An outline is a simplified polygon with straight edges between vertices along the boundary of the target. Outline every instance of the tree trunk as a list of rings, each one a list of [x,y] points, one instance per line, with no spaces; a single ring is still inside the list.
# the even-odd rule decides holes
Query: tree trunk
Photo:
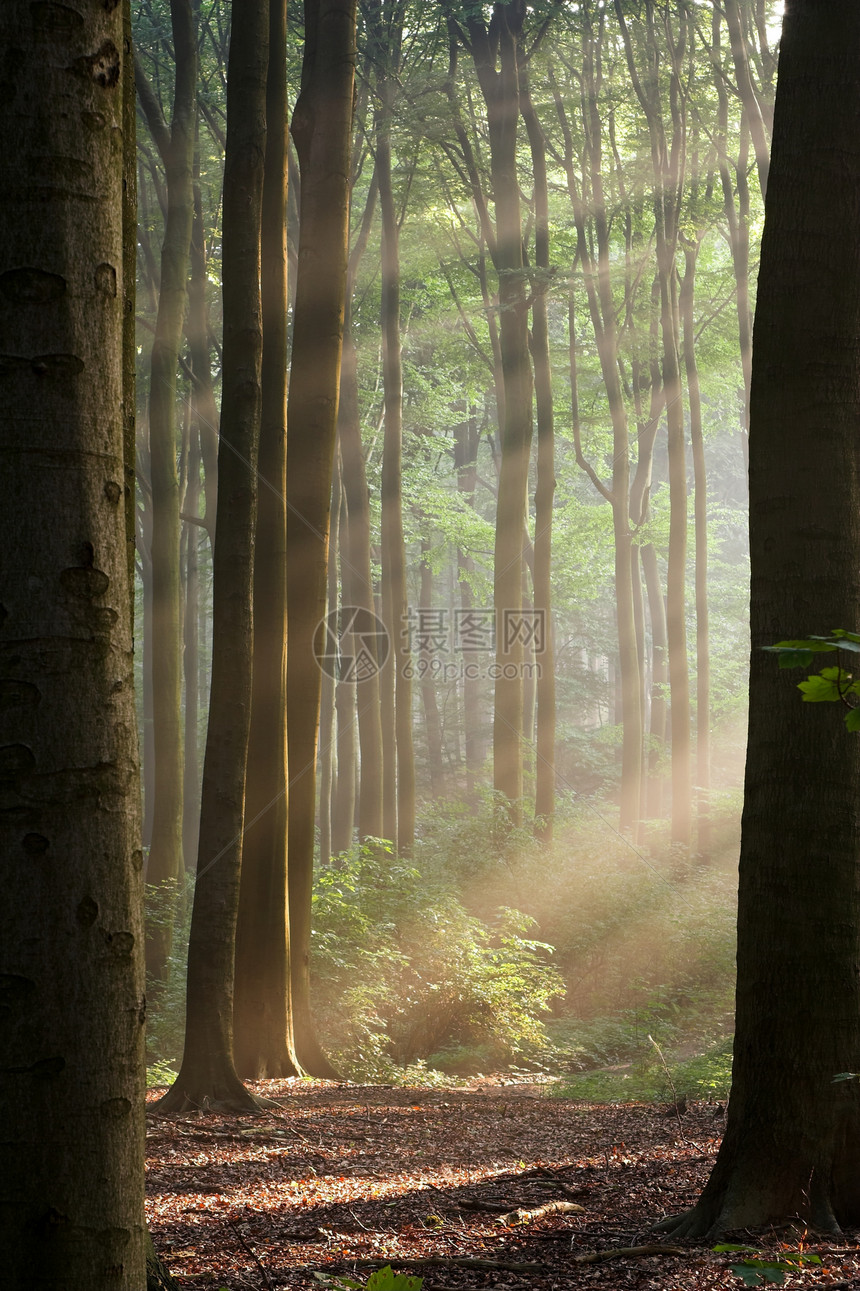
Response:
[[[724,8],[737,80],[737,85],[742,104],[745,121],[752,138],[762,196],[766,195],[769,164],[769,149],[767,135],[760,105],[752,78],[739,0],[725,0]]]
[[[676,1226],[676,1235],[693,1236],[780,1223],[797,1215],[821,1230],[860,1223],[860,1085],[839,1075],[860,1070],[860,901],[857,878],[860,849],[860,741],[845,733],[830,705],[801,705],[793,683],[761,649],[782,639],[856,621],[860,601],[860,403],[860,245],[857,238],[857,194],[860,188],[860,13],[852,0],[789,0],[784,20],[755,326],[750,440],[751,590],[752,643],[749,734],[739,880],[737,1012],[732,1096],[721,1151],[699,1204]]]
[[[291,801],[289,832],[289,897],[294,1019],[297,1054],[302,1067],[311,1075],[330,1076],[334,1073],[318,1043],[312,1022],[310,1000],[310,930],[314,845],[316,763],[321,674],[314,655],[314,635],[325,608],[331,480],[336,430],[346,277],[350,174],[349,159],[355,56],[355,0],[306,0],[302,87],[291,122],[301,170],[301,225],[288,411],[288,565],[289,649],[287,675]]]
[[[655,245],[660,291],[660,329],[662,341],[662,379],[666,406],[670,516],[667,582],[667,629],[672,767],[672,843],[688,850],[691,838],[690,706],[686,634],[686,564],[687,500],[684,419],[679,360],[678,315],[675,262],[685,159],[686,115],[685,84],[680,63],[690,37],[688,14],[679,10],[677,38],[671,27],[669,13],[661,15],[663,41],[658,38],[655,13],[651,6],[646,10],[644,75],[640,76],[629,31],[620,0],[615,1],[630,77],[648,125],[654,188]],[[667,63],[669,111],[668,123],[664,118],[661,81],[654,71],[663,62]]]
[[[266,130],[266,95],[269,31],[267,0],[245,0],[235,4],[227,77],[227,144],[224,181],[223,262],[224,360],[218,483],[218,524],[213,559],[213,636],[210,705],[203,777],[197,876],[189,941],[185,1046],[178,1078],[159,1104],[161,1114],[179,1114],[205,1105],[232,1111],[255,1111],[261,1104],[238,1079],[233,1057],[234,959],[245,812],[246,769],[252,694],[254,537],[257,513],[257,466],[261,410],[262,319],[260,296],[260,228]]]
[[[371,623],[374,612],[371,566],[371,516],[359,417],[355,344],[350,331],[350,311],[347,307],[341,380],[341,405],[339,411],[339,436],[347,517],[344,537],[345,557],[342,561],[342,602],[349,609],[355,609],[365,622]],[[378,669],[375,665],[361,678],[355,678],[360,752],[360,779],[358,795],[359,839],[383,837],[382,796],[383,767],[380,680]],[[372,650],[375,641],[371,635],[367,640]]]
[[[414,764],[411,665],[407,627],[406,565],[402,513],[402,373],[400,327],[400,279],[399,232],[392,185],[391,120],[395,84],[399,73],[400,37],[397,17],[385,13],[385,49],[381,48],[383,11],[375,8],[378,41],[377,88],[380,104],[376,119],[376,170],[382,225],[381,249],[382,343],[384,403],[384,440],[381,487],[382,599],[391,648],[396,754],[396,840],[398,853],[408,853],[415,839],[415,769]]]
[[[661,764],[665,751],[668,714],[667,695],[668,676],[667,657],[667,638],[665,604],[656,551],[650,542],[641,548],[640,555],[645,580],[651,630],[652,660],[648,757],[647,802],[647,814],[650,819],[659,819],[663,813],[663,778]]]
[[[353,840],[353,825],[356,809],[356,779],[357,773],[356,742],[356,695],[358,684],[355,677],[348,676],[338,677],[334,695],[336,727],[337,776],[331,808],[331,850],[336,855],[348,850]],[[342,491],[338,530],[338,542],[340,550],[341,586],[346,587],[348,583],[348,517],[344,494]],[[344,645],[347,655],[355,657],[355,643],[351,636],[347,635]],[[336,592],[338,580],[335,576],[335,599],[329,603],[333,610],[337,605]]]
[[[684,240],[685,271],[680,294],[680,305],[684,343],[684,358],[687,380],[694,478],[696,657],[696,758],[697,854],[701,864],[710,860],[710,659],[707,577],[708,572],[707,477],[702,426],[701,397],[695,346],[694,298],[696,266],[701,239]]]
[[[142,842],[147,855],[151,843],[152,827],[154,772],[154,751],[152,733],[152,580],[150,551],[151,547],[151,501],[148,488],[148,436],[144,436],[146,441],[137,451],[136,492],[140,495],[141,503],[137,510],[137,548],[139,560],[142,601],[142,665],[141,698],[143,722],[142,748],[143,812]]]
[[[150,475],[152,506],[152,663],[154,770],[152,831],[147,876],[149,886],[177,881],[182,873],[183,810],[182,635],[182,594],[180,560],[180,484],[177,472],[176,380],[185,311],[193,209],[192,179],[196,114],[197,36],[191,0],[172,0],[171,11],[175,66],[175,83],[172,119],[168,128],[155,95],[140,64],[135,67],[139,101],[164,164],[167,196],[156,327],[151,356],[149,424],[150,432]],[[147,931],[147,971],[156,980],[164,976],[172,940],[172,924],[163,922]]]
[[[602,21],[596,33],[589,22],[583,28],[582,74],[587,122],[584,168],[591,191],[591,212],[586,208],[583,188],[578,187],[574,171],[573,140],[563,100],[554,86],[556,109],[565,139],[565,173],[577,231],[577,258],[582,265],[589,313],[608,401],[613,437],[611,486],[604,484],[583,454],[579,427],[575,317],[573,293],[569,302],[569,344],[574,446],[577,462],[603,497],[611,504],[613,516],[615,591],[622,745],[619,824],[622,830],[635,830],[640,814],[642,777],[643,723],[639,661],[636,636],[633,573],[634,550],[630,522],[630,444],[628,417],[618,363],[619,341],[611,273],[610,219],[604,191],[602,127],[598,98],[602,84]],[[593,235],[586,224],[588,215],[593,221]]]
[[[435,800],[442,800],[445,796],[445,773],[443,757],[443,736],[436,691],[436,679],[432,664],[435,654],[431,640],[416,645],[415,650],[420,660],[419,675],[421,679],[420,687],[424,714],[431,796]],[[423,539],[420,574],[419,613],[430,616],[433,605],[433,573],[429,561],[430,544],[429,539]],[[424,621],[431,622],[429,617]]]
[[[474,799],[478,779],[486,757],[486,751],[481,726],[480,681],[470,670],[465,670],[463,682],[463,713],[466,791],[470,800]],[[466,499],[470,506],[474,506],[477,470],[476,465],[479,439],[477,422],[475,416],[468,416],[456,426],[455,453],[458,490]],[[467,615],[473,607],[473,598],[469,578],[475,567],[470,554],[458,548],[459,608],[462,615]]]
[[[554,450],[554,417],[547,306],[547,295],[550,283],[548,187],[546,165],[546,141],[531,98],[527,77],[523,75],[521,109],[529,138],[534,182],[535,223],[535,278],[530,345],[534,367],[537,422],[537,476],[535,496],[534,581],[534,607],[541,640],[535,642],[537,721],[535,771],[535,828],[537,836],[547,842],[552,839],[555,804],[555,725],[556,717],[555,668],[552,623],[552,526],[555,485]]]
[[[199,547],[202,534],[198,525],[188,522],[184,532],[184,653],[183,662],[185,689],[184,732],[183,853],[186,870],[190,869],[197,853],[200,805],[200,791],[198,743],[199,709],[199,631],[200,612]],[[197,423],[191,421],[188,427],[188,441],[186,449],[187,471],[184,505],[186,515],[196,516],[199,511],[201,458]]]
[[[522,243],[519,184],[516,163],[518,122],[520,109],[517,48],[526,12],[523,0],[496,4],[489,28],[478,17],[471,17],[467,24],[476,71],[487,111],[495,221],[492,253],[499,286],[499,332],[504,392],[504,412],[501,427],[501,452],[494,555],[494,606],[496,630],[496,672],[493,733],[494,789],[506,799],[511,823],[521,825],[523,808],[523,703],[522,536],[527,524],[526,498],[532,426],[532,375],[528,344],[528,312]]]
[[[27,4],[0,5],[0,47],[9,52],[0,102],[2,205],[0,212],[0,338],[3,372],[0,640],[0,693],[3,712],[1,846],[5,864],[0,944],[4,1031],[0,1094],[0,1244],[6,1285],[43,1291],[137,1291],[145,1284],[145,1226],[143,1206],[144,1001],[139,776],[136,745],[127,488],[133,396],[124,314],[134,300],[134,259],[123,188],[133,136],[124,77],[131,74],[126,5],[77,7],[73,24]]]
[[[207,310],[207,258],[201,194],[199,182],[194,183],[194,217],[190,255],[190,274],[186,331],[193,375],[192,396],[203,465],[205,509],[204,520],[210,543],[214,544],[217,501],[217,463],[219,418],[214,393],[210,361]]]
[[[293,1076],[300,1072],[293,1052],[287,882],[288,813],[286,660],[287,642],[286,570],[286,466],[287,296],[286,207],[287,162],[286,93],[286,0],[269,0],[269,55],[267,79],[265,172],[261,213],[261,301],[263,330],[259,467],[260,490],[254,548],[253,625],[253,684],[246,784],[246,827],[243,845],[235,960],[234,1039],[237,1072],[252,1079]]]
[[[335,740],[335,695],[337,672],[336,668],[327,668],[322,671],[319,737],[319,756],[320,760],[318,822],[319,846],[319,862],[323,867],[330,862],[332,853],[332,827],[335,787],[339,772],[337,764]],[[345,520],[342,504],[343,496],[341,467],[336,453],[333,470],[327,580],[326,618],[329,623],[339,610],[338,559],[341,525]],[[354,776],[354,766],[349,771]]]
[[[752,316],[749,287],[749,235],[750,201],[747,160],[749,137],[748,129],[742,125],[737,158],[733,166],[727,153],[728,98],[720,52],[721,11],[715,6],[712,22],[711,56],[714,67],[714,82],[718,98],[718,126],[715,137],[722,193],[735,279],[736,307],[743,382],[743,407],[742,438],[745,466],[748,467],[748,438],[750,385],[752,353]]]

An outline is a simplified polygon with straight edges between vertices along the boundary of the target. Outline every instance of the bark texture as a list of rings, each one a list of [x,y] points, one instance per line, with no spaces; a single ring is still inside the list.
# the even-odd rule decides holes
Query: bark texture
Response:
[[[860,1089],[856,1080],[833,1081],[840,1073],[860,1070],[860,898],[858,894],[860,742],[842,730],[839,717],[829,705],[803,706],[795,690],[796,674],[781,672],[761,647],[789,637],[858,622],[860,603],[860,325],[860,12],[851,0],[788,0],[784,21],[756,314],[751,409],[750,463],[752,648],[749,737],[740,866],[737,1011],[733,1086],[725,1136],[713,1173],[696,1208],[676,1225],[676,1235],[696,1235],[768,1224],[798,1213],[823,1230],[860,1222]]]
[[[4,897],[0,928],[0,988],[4,1034],[0,1071],[0,1244],[6,1285],[40,1291],[139,1291],[146,1279],[143,1201],[143,967],[139,787],[134,704],[126,490],[131,388],[124,388],[124,313],[133,302],[134,264],[124,218],[128,115],[126,7],[71,4],[62,9],[9,3],[0,8],[0,46],[6,53],[0,123],[7,145],[0,158],[0,345],[3,397],[0,448],[4,493],[0,516],[0,847],[4,862]]]

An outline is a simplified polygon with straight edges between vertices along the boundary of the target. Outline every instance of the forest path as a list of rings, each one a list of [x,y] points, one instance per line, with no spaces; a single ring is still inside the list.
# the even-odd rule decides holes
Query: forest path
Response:
[[[691,1104],[683,1117],[648,1104],[598,1105],[552,1099],[542,1084],[513,1082],[505,1075],[474,1078],[466,1087],[438,1089],[348,1085],[297,1080],[260,1082],[252,1088],[281,1101],[281,1108],[253,1119],[209,1114],[173,1119],[147,1118],[147,1212],[156,1248],[183,1288],[228,1288],[233,1291],[320,1287],[319,1273],[365,1282],[376,1260],[424,1278],[424,1291],[552,1291],[563,1288],[696,1290],[742,1286],[725,1256],[704,1248],[620,1255],[593,1264],[576,1259],[594,1253],[656,1244],[648,1226],[663,1215],[684,1209],[696,1198],[718,1149],[722,1122],[711,1104]],[[860,1288],[860,1234],[852,1233],[837,1245],[804,1239],[802,1249],[822,1261],[786,1272],[786,1287]],[[796,1251],[803,1235],[785,1232],[732,1237],[779,1259],[780,1244]],[[525,1223],[504,1222],[502,1210],[535,1209],[550,1202],[571,1202],[582,1210],[557,1209]],[[411,1263],[429,1257],[445,1262],[418,1267]],[[454,1262],[484,1260],[484,1267]]]

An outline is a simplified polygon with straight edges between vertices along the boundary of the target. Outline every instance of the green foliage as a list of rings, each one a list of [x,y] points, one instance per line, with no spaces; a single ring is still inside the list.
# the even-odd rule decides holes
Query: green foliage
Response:
[[[394,1273],[390,1265],[386,1266],[371,1273],[366,1282],[361,1282],[345,1277],[334,1276],[323,1272],[315,1272],[314,1277],[324,1287],[335,1289],[335,1291],[421,1291],[423,1284],[423,1278],[410,1275]]]
[[[366,1079],[393,1079],[397,1070],[459,1045],[485,1045],[489,1062],[498,1065],[546,1044],[546,1034],[540,1018],[564,989],[559,974],[548,962],[552,947],[527,935],[533,921],[518,911],[502,907],[486,920],[467,912],[449,875],[419,871],[397,859],[382,845],[371,843],[340,858],[338,865],[318,872],[313,901],[313,982],[320,1027],[340,1068]]]
[[[631,1101],[674,1102],[676,1095],[684,1094],[691,1099],[711,1101],[728,1098],[731,1084],[731,1039],[724,1037],[702,1052],[684,1060],[668,1061],[665,1066],[650,1047],[640,1046],[629,1064],[617,1064],[614,1069],[587,1071],[565,1078],[552,1088],[552,1096],[594,1102],[626,1102]]]
[[[168,1063],[160,1061],[156,1061],[146,1067],[146,1085],[147,1089],[172,1085],[178,1073],[176,1069]]]
[[[818,673],[809,675],[805,681],[798,684],[804,702],[839,702],[847,707],[844,718],[847,729],[852,733],[860,730],[860,680],[854,680],[852,673],[839,666],[822,668]],[[860,635],[838,628],[827,637],[813,635],[806,639],[788,640],[763,648],[777,655],[780,668],[808,667],[816,654],[843,651],[849,654],[860,654]]]
[[[706,871],[657,844],[647,855],[610,829],[599,810],[580,809],[559,820],[555,844],[537,843],[528,828],[500,833],[497,800],[489,794],[477,805],[438,803],[421,821],[410,864],[379,843],[351,852],[318,873],[314,903],[314,989],[320,1029],[342,1069],[363,1079],[438,1081],[438,1071],[465,1076],[509,1066],[572,1074],[593,1085],[576,1097],[666,1098],[667,1082],[648,1041],[650,1034],[667,1050],[676,1087],[700,1098],[725,1097],[731,1073],[730,1030],[734,987],[734,917],[739,803],[736,795],[714,796],[712,818],[715,860]],[[623,1063],[629,1070],[591,1077],[594,1069]]]
[[[744,1285],[753,1287],[771,1284],[782,1284],[786,1273],[795,1273],[802,1270],[805,1265],[823,1263],[816,1254],[799,1251],[785,1251],[775,1258],[771,1258],[758,1252],[755,1247],[735,1244],[721,1244],[711,1248],[717,1253],[742,1254],[747,1257],[729,1265],[732,1272],[743,1281]]]
[[[184,881],[165,883],[157,886],[147,885],[145,895],[146,927],[172,925],[173,935],[165,979],[160,982],[147,980],[147,998],[150,1003],[147,1019],[146,1049],[149,1085],[172,1083],[182,1055],[184,1045],[186,968],[194,883],[193,875],[187,875]]]

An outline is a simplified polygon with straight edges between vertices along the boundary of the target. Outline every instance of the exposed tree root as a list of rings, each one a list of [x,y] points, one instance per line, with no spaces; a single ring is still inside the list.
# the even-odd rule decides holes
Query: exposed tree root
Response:
[[[154,1114],[164,1117],[189,1115],[200,1112],[240,1115],[259,1115],[271,1108],[276,1108],[281,1105],[273,1100],[254,1095],[239,1080],[196,1087],[182,1081],[181,1074],[162,1098],[149,1109]]]
[[[755,1229],[772,1226],[777,1220],[761,1215],[742,1216],[735,1212],[729,1212],[724,1208],[716,1212],[714,1207],[700,1204],[677,1215],[669,1216],[651,1226],[651,1231],[663,1233],[672,1240],[695,1241],[717,1241],[727,1233],[749,1228]],[[817,1209],[815,1214],[804,1221],[812,1230],[835,1236],[841,1235],[841,1230],[829,1206]]]
[[[147,1231],[146,1240],[146,1270],[147,1276],[146,1291],[180,1291],[179,1285],[163,1264],[156,1253],[150,1236]]]

